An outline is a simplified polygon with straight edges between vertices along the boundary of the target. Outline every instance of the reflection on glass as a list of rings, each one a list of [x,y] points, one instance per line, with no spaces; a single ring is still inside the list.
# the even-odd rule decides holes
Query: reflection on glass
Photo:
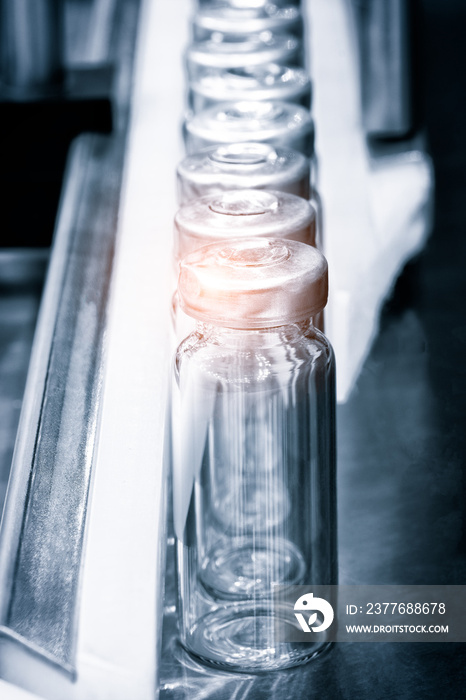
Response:
[[[197,329],[180,346],[176,354],[172,407],[174,521],[177,546],[180,633],[183,646],[206,661],[236,670],[260,670],[289,667],[313,657],[326,644],[278,643],[274,624],[281,611],[273,608],[273,585],[336,584],[334,365],[332,350],[324,335],[314,327],[309,315],[326,303],[326,267],[323,257],[314,249],[301,243],[268,239],[251,239],[204,247],[182,262],[180,293],[183,309],[199,318]],[[297,624],[293,615],[286,618],[291,626]]]

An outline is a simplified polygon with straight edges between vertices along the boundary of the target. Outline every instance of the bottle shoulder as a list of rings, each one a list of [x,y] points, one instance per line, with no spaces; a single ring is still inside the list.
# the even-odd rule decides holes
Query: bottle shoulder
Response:
[[[198,330],[190,334],[178,347],[175,358],[175,370],[177,374],[184,368],[192,373],[196,371],[222,379],[242,380],[246,383],[255,383],[271,376],[305,373],[312,371],[331,371],[334,364],[334,356],[332,347],[325,335],[311,325],[294,324],[289,326],[257,332],[246,331],[235,333],[208,329]]]

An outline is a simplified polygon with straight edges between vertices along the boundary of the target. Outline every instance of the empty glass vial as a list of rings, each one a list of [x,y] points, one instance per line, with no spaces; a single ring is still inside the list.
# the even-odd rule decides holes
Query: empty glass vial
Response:
[[[194,39],[200,41],[211,38],[212,34],[219,32],[231,36],[242,36],[253,33],[258,34],[265,32],[276,34],[287,34],[302,38],[303,32],[303,22],[300,10],[295,6],[291,5],[279,7],[272,3],[266,3],[256,7],[244,7],[232,5],[222,5],[201,7],[195,14],[192,21],[193,35]]]
[[[275,101],[247,102],[223,103],[186,118],[183,127],[184,140],[187,153],[191,154],[209,146],[233,143],[240,141],[255,141],[295,149],[311,159],[314,153],[314,123],[309,111],[298,105]]]
[[[298,196],[283,192],[243,189],[212,194],[192,200],[178,210],[175,217],[174,234],[174,261],[176,271],[182,258],[200,247],[212,242],[228,240],[235,237],[269,236],[300,241],[308,245],[316,245],[316,211],[310,202]],[[178,294],[175,290],[172,300],[172,321],[176,339],[180,340],[193,330],[194,322],[179,309]]]
[[[300,153],[289,148],[274,147],[265,143],[245,142],[207,148],[188,156],[178,164],[177,176],[178,202],[181,206],[196,198],[224,191],[243,188],[277,190],[309,199],[316,213],[316,245],[321,251],[323,247],[322,214],[321,200],[315,185],[315,157],[311,160]]]
[[[273,586],[336,584],[337,580],[335,461],[335,401],[333,352],[325,336],[315,329],[310,319],[325,306],[327,295],[327,265],[324,257],[315,249],[300,242],[263,238],[210,244],[182,260],[178,290],[184,311],[198,321],[197,329],[178,348],[175,359],[172,398],[172,433],[174,526],[177,543],[178,609],[181,640],[186,649],[212,664],[239,671],[260,671],[290,667],[312,658],[326,646],[326,640],[307,644],[280,641],[275,634],[277,618],[294,629],[297,624],[293,614],[273,604]]]
[[[302,154],[289,148],[275,147],[265,143],[245,142],[211,147],[186,157],[178,164],[177,173],[178,203],[183,205],[192,200],[206,195],[243,188],[276,190],[293,194],[306,199],[310,199],[310,161]]]
[[[313,206],[309,201],[298,196],[284,192],[248,189],[240,189],[209,195],[195,199],[180,207],[175,216],[174,239],[175,260],[179,261],[194,250],[209,243],[240,237],[266,236],[299,241],[314,247],[316,236],[316,214]]]
[[[231,37],[221,34],[216,34],[210,39],[199,42],[195,42],[188,47],[185,58],[188,77],[190,81],[198,79],[207,70],[214,68],[242,68],[271,63],[276,63],[288,66],[303,66],[302,42],[297,38],[286,35],[270,35],[266,33],[262,35],[255,34],[238,37]]]
[[[196,113],[222,102],[253,101],[265,101],[276,100],[298,104],[310,110],[311,100],[311,81],[306,71],[302,68],[284,66],[273,63],[264,65],[235,68],[216,68],[208,69],[197,79],[190,82],[188,93],[188,103],[191,110]]]

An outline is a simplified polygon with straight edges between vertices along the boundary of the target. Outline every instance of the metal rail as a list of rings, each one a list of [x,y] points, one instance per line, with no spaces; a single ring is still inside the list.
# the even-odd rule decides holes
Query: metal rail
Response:
[[[116,130],[111,136],[85,135],[77,139],[70,155],[48,274],[35,337],[0,535],[0,676],[48,696],[42,680],[54,669],[69,682],[74,676],[80,582],[102,388],[108,298],[112,275],[123,164],[128,124],[132,65],[139,0],[122,1],[115,4],[108,58],[124,56],[126,60],[120,62],[115,92]]]

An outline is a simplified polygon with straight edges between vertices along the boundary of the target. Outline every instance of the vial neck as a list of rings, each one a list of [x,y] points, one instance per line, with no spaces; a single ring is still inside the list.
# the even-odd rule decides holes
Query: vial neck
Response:
[[[198,321],[196,325],[196,332],[201,336],[210,342],[214,342],[219,345],[242,348],[260,347],[278,345],[289,342],[293,342],[304,335],[312,334],[316,331],[312,318],[289,324],[285,324],[278,326],[256,329],[238,329],[220,326],[208,323]]]

